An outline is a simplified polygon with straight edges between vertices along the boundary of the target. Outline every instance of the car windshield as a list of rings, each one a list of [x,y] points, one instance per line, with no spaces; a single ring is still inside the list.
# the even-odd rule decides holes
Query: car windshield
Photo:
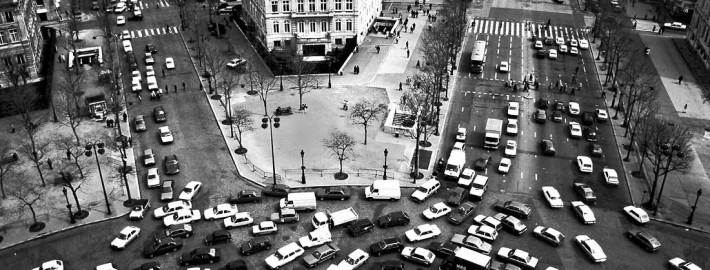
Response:
[[[281,251],[277,251],[274,255],[277,259],[282,260],[286,257],[286,256],[281,253]],[[316,254],[315,252],[314,255]]]
[[[415,228],[414,231],[415,234],[417,235],[421,235],[422,233],[422,232],[419,228]]]
[[[429,209],[430,211],[435,213],[439,211],[439,210],[440,209],[435,206],[431,206]]]
[[[119,234],[117,238],[122,240],[126,240],[128,237],[128,235],[126,234],[120,233],[122,234]]]
[[[187,187],[185,188],[184,188],[183,192],[187,193],[191,193],[192,191],[192,189]],[[217,210],[218,209],[215,209],[215,213]]]

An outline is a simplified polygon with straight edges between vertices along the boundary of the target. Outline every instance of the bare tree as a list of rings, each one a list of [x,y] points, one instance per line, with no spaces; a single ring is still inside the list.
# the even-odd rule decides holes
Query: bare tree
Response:
[[[640,101],[646,101],[655,100],[658,92],[654,87],[658,82],[655,72],[642,62],[646,59],[639,53],[629,59],[630,60],[624,71],[619,74],[620,79],[627,87],[623,87],[618,91],[623,91],[628,89],[626,96],[627,96],[625,107],[625,116],[622,126],[627,128],[624,135],[625,138],[628,134],[629,130],[629,121],[634,117],[635,105]],[[619,110],[617,109],[617,114]]]
[[[86,182],[87,178],[78,179],[74,173],[72,173],[73,169],[69,166],[60,169],[60,177],[55,178],[54,185],[68,188],[70,190],[75,202],[77,209],[77,213],[81,213],[82,211],[81,205],[78,197],[77,192],[82,186]]]
[[[315,65],[310,62],[305,60],[304,56],[297,54],[294,50],[289,50],[277,56],[280,62],[285,63],[285,65],[290,72],[292,76],[287,78],[294,86],[298,92],[299,98],[299,109],[303,109],[303,96],[306,94],[311,92],[318,84],[318,77],[312,72],[315,72]],[[283,64],[280,64],[280,71],[283,72]]]
[[[217,80],[222,77],[222,74],[225,69],[227,62],[228,64],[229,59],[223,57],[223,53],[217,45],[212,43],[205,44],[204,56],[204,67],[209,87],[211,93],[213,92],[213,88],[212,84],[213,80]]]
[[[639,129],[644,126],[655,117],[659,110],[660,105],[657,100],[653,99],[644,99],[635,102],[636,104],[631,108],[632,112],[629,113],[629,124],[627,127],[627,131],[631,130],[630,131],[631,135],[629,146],[626,157],[623,160],[628,161],[630,157],[630,154],[636,142],[636,136]],[[644,160],[647,152],[640,149],[643,156],[641,160]],[[647,146],[644,144],[643,149],[645,150]]]
[[[230,125],[230,130],[231,136],[234,137],[234,132],[232,122],[231,124],[232,118],[231,99],[234,89],[241,85],[240,79],[243,76],[239,75],[226,73],[222,76],[223,78],[222,87],[222,91],[225,101],[220,103],[223,108],[224,108],[225,112],[225,118],[226,118],[224,123]]]
[[[17,208],[14,209],[19,213],[29,210],[32,215],[33,223],[30,227],[31,231],[34,227],[37,230],[43,228],[44,224],[37,221],[36,207],[40,207],[43,198],[47,191],[47,190],[25,180],[28,177],[23,177],[23,175],[19,175],[15,178],[9,184],[8,194],[19,202]]]
[[[40,166],[44,163],[43,159],[48,152],[50,143],[43,141],[23,141],[20,147],[21,151],[33,162],[41,181],[43,187],[47,185],[44,179],[43,173]]]
[[[4,180],[7,173],[13,171],[13,167],[18,163],[16,162],[8,162],[6,163],[0,162],[0,189],[2,193],[3,198],[6,198],[5,187]],[[3,137],[0,141],[0,158],[4,158],[13,155],[18,155],[12,151],[13,148],[8,140]]]
[[[244,149],[243,145],[242,134],[248,132],[254,131],[254,121],[252,117],[252,113],[244,107],[234,108],[232,115],[232,119],[231,123],[237,130],[237,134],[236,139],[239,143],[239,149]]]
[[[77,145],[81,143],[76,129],[81,125],[83,119],[80,104],[81,97],[85,92],[83,91],[85,79],[84,73],[74,73],[70,72],[64,76],[60,82],[56,92],[57,94],[58,108],[61,116],[59,123],[70,128],[72,131],[76,140]]]
[[[331,150],[333,155],[337,157],[339,161],[339,172],[335,175],[336,179],[347,179],[347,174],[343,172],[343,161],[352,157],[356,154],[353,149],[356,143],[355,139],[350,135],[343,131],[336,129],[330,133],[330,137],[323,140],[323,145],[327,148]]]
[[[419,171],[419,162],[420,142],[422,134],[426,132],[427,128],[426,119],[431,119],[431,114],[435,112],[433,111],[434,104],[430,101],[433,95],[429,92],[427,92],[422,88],[416,88],[403,93],[403,106],[407,108],[413,115],[414,119],[412,119],[416,125],[415,129],[416,133],[415,149],[411,164],[411,171],[410,176],[415,180],[422,177]]]
[[[85,163],[83,159],[78,159],[84,156],[84,152],[85,150],[83,146],[74,142],[74,139],[69,136],[64,135],[60,135],[55,141],[55,145],[60,149],[69,154],[70,158],[70,162],[74,165],[81,178],[85,177],[83,170]]]
[[[276,83],[276,79],[267,75],[266,74],[254,71],[251,71],[249,74],[250,83],[252,88],[258,95],[263,104],[264,110],[264,115],[268,115],[267,104],[269,93],[278,90],[274,87]]]
[[[370,125],[372,121],[376,121],[380,119],[380,116],[387,110],[387,105],[383,104],[377,104],[374,100],[366,99],[362,99],[353,105],[352,110],[350,110],[349,117],[352,124],[357,125],[362,125],[364,129],[365,134],[364,139],[364,145],[368,144],[367,143],[368,126]]]
[[[66,41],[62,43],[63,47],[69,51],[72,51],[74,56],[73,61],[73,70],[77,73],[81,72],[79,67],[78,54],[78,46],[81,41],[79,37],[80,27],[81,23],[81,14],[75,14],[74,10],[79,10],[80,8],[79,0],[69,0],[67,9],[69,10],[68,15],[65,26],[66,26],[65,32],[67,32]]]

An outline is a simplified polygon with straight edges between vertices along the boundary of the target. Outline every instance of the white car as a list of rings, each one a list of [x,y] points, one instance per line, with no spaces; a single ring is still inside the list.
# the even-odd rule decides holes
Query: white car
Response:
[[[568,105],[568,112],[570,115],[577,116],[579,115],[581,110],[580,107],[579,103],[575,102],[569,102]]]
[[[111,263],[107,263],[103,264],[96,266],[95,270],[119,270]]]
[[[250,213],[246,212],[239,212],[230,217],[224,219],[224,225],[226,229],[229,229],[238,227],[248,225],[253,223],[253,219]]]
[[[360,249],[356,249],[356,250],[349,254],[345,260],[341,261],[338,265],[338,269],[341,270],[350,270],[355,269],[364,264],[364,262],[368,260],[369,258],[369,254],[364,251]]]
[[[476,215],[478,216],[474,217],[473,224],[480,225],[485,225],[495,229],[497,231],[501,230],[502,225],[500,221],[490,216],[482,215]]]
[[[131,88],[133,92],[138,92],[142,91],[142,86],[140,81],[135,81],[135,79],[132,83]]]
[[[511,159],[507,158],[501,158],[501,160],[498,167],[498,171],[503,174],[507,174],[509,171],[510,167],[512,163]]]
[[[439,236],[441,232],[437,225],[430,224],[422,224],[413,229],[406,231],[405,235],[410,242],[416,242],[420,241]]]
[[[263,221],[256,225],[252,226],[252,231],[253,235],[257,236],[266,235],[274,233],[276,233],[278,229],[276,223],[272,221]]]
[[[465,142],[467,134],[467,132],[466,128],[458,128],[456,136],[456,141],[458,141]]]
[[[577,165],[581,173],[592,173],[593,171],[593,166],[591,158],[590,158],[586,156],[577,156],[576,161],[577,159]]]
[[[439,202],[425,210],[423,212],[424,217],[428,219],[428,220],[432,220],[443,216],[451,212],[451,208],[447,206],[444,202]]]
[[[146,52],[144,55],[144,60],[146,65],[153,65],[155,62],[154,58],[151,52]]]
[[[64,266],[63,261],[59,260],[52,260],[45,262],[39,267],[34,268],[33,270],[63,270],[64,268]]]
[[[497,256],[500,260],[528,269],[535,269],[540,259],[531,256],[528,252],[518,249],[511,249],[506,247],[501,247],[498,252]]]
[[[578,45],[578,41],[575,39],[570,39],[570,41],[569,42],[571,47],[577,47]]]
[[[504,152],[504,153],[506,157],[515,157],[517,153],[517,142],[513,140],[509,140],[506,142],[506,146]]]
[[[572,55],[579,55],[579,49],[576,47],[571,47],[569,51],[569,54]]]
[[[185,187],[179,196],[179,200],[190,201],[200,189],[202,185],[202,183],[198,181],[190,181]],[[236,212],[236,205],[235,207],[235,214]]]
[[[648,223],[650,220],[649,215],[642,209],[638,207],[632,206],[627,206],[623,208],[624,212],[637,223],[642,224]]]
[[[136,82],[134,81],[142,82],[142,77],[140,71],[136,70],[134,71],[132,71],[132,81]]]
[[[596,118],[600,121],[604,121],[608,120],[608,114],[606,110],[604,109],[596,109]]]
[[[465,151],[466,147],[465,143],[463,142],[456,142],[454,145],[452,150],[454,150]]]
[[[140,228],[133,226],[127,226],[120,231],[118,236],[112,241],[110,245],[112,249],[119,250],[124,250],[127,245],[138,237],[140,232]]]
[[[123,46],[124,52],[128,53],[133,52],[132,44],[131,44],[130,40],[123,40],[122,45],[123,43]]]
[[[210,221],[217,219],[226,218],[226,217],[234,215],[238,212],[238,208],[236,204],[228,204],[220,204],[214,207],[204,210],[204,219]],[[182,193],[180,198],[182,200]],[[199,184],[197,188],[199,190]],[[191,199],[186,199],[189,200]]]
[[[669,265],[671,265],[672,266],[674,270],[702,270],[702,268],[691,262],[685,260],[678,257],[676,257],[668,261]]]
[[[589,206],[580,201],[573,201],[570,203],[574,213],[584,224],[594,224],[596,223],[596,219],[594,214]]]
[[[517,119],[508,119],[508,123],[506,127],[506,133],[510,135],[517,135],[518,133],[518,123]]]
[[[322,226],[317,228],[313,231],[307,235],[299,238],[298,242],[301,247],[306,248],[314,247],[319,246],[332,241],[332,235],[329,230],[328,226]]]
[[[475,175],[475,171],[473,169],[469,168],[464,168],[459,178],[457,185],[460,186],[465,187],[469,187],[472,183],[474,179]]]
[[[618,186],[619,185],[619,181],[617,172],[613,169],[609,168],[603,168],[603,174],[606,184]]]
[[[117,16],[117,25],[120,26],[125,25],[126,21],[125,17],[121,15],[122,16]]]
[[[146,149],[145,148],[143,158],[145,167],[146,166],[150,166],[155,165],[155,157],[152,149]]]
[[[403,258],[407,260],[428,266],[432,265],[436,257],[436,255],[427,249],[418,247],[404,247],[400,253]]]
[[[497,229],[487,225],[471,225],[467,231],[467,233],[478,237],[484,240],[491,242],[495,241],[497,239],[498,233]]]
[[[135,203],[131,210],[129,214],[129,220],[141,220],[144,218],[145,214],[150,207],[150,200],[136,200],[136,202],[141,202],[139,203]]]
[[[125,2],[118,2],[115,7],[114,10],[114,12],[118,14],[123,12],[125,11],[127,7]]]
[[[507,115],[510,117],[518,117],[519,115],[519,102],[509,102],[508,108],[507,111]]]
[[[154,78],[155,74],[155,71],[153,66],[146,66],[146,77],[150,77],[153,76]]]
[[[171,57],[169,57],[165,59],[165,64],[167,69],[174,69],[175,67],[174,59]]]
[[[503,73],[505,73],[509,72],[509,63],[506,61],[501,61],[499,68],[499,71]]]
[[[173,214],[167,216],[163,218],[163,223],[166,228],[172,225],[178,225],[191,223],[195,221],[199,221],[201,219],[200,210],[183,209],[177,211]]]
[[[167,204],[162,207],[155,209],[153,215],[156,219],[165,217],[166,216],[173,214],[178,211],[180,210],[187,209],[191,209],[191,203],[188,201],[174,201]]]
[[[282,266],[283,266],[299,257],[303,255],[304,249],[296,243],[291,243],[287,245],[278,249],[275,254],[271,255],[264,260],[268,268],[273,269],[277,269]]]
[[[159,131],[161,143],[165,144],[174,142],[173,141],[173,136],[168,126],[162,126],[164,127],[159,127]]]
[[[550,186],[543,186],[542,189],[543,194],[546,199],[552,208],[562,208],[563,206],[563,202],[561,198],[560,193],[554,187]]]
[[[555,49],[550,49],[548,55],[549,59],[556,60],[557,58],[557,50]]]
[[[569,125],[570,136],[573,138],[580,138],[582,135],[582,130],[581,125],[577,122],[570,122]]]
[[[582,39],[580,40],[579,41],[579,48],[582,49],[589,49],[589,44],[587,40]]]
[[[604,262],[608,259],[601,247],[597,242],[586,235],[579,235],[575,237],[575,241],[589,257],[595,262]]]
[[[555,38],[555,43],[558,45],[564,45],[565,43],[564,38],[563,38],[559,36]]]
[[[247,61],[244,59],[236,58],[231,60],[229,61],[231,62],[227,63],[227,67],[232,68],[236,68],[246,64]]]
[[[543,46],[543,42],[541,40],[537,40],[536,42],[535,40],[534,48],[537,49],[541,49],[545,46]]]
[[[147,184],[148,188],[157,188],[160,184],[160,177],[158,173],[158,169],[156,168],[149,168],[147,174]]]
[[[131,39],[132,37],[130,33],[131,32],[127,30],[123,30],[121,36],[122,39],[125,40]]]
[[[664,23],[664,25],[662,25],[666,28],[669,28],[677,30],[685,30],[687,29],[687,25],[684,24],[679,22],[674,22],[670,23]]]
[[[568,52],[568,46],[564,44],[560,44],[558,50],[559,48],[559,52],[563,54]]]

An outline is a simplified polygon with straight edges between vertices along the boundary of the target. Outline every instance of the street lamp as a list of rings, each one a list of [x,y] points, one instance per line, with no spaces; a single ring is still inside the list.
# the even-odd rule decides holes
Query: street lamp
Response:
[[[702,194],[702,189],[698,189],[696,199],[690,215],[687,221],[687,224],[692,225],[694,214],[697,207],[698,202],[699,198]]]
[[[264,129],[269,128],[270,132],[271,153],[272,157],[273,182],[274,186],[276,183],[275,159],[273,141],[273,127],[277,128],[280,127],[280,118],[277,116],[273,116],[265,115],[262,119],[262,123],[261,127]]]
[[[92,143],[88,143],[85,147],[85,153],[84,151],[85,156],[90,157],[92,154],[92,148],[93,150],[96,161],[101,182],[104,196],[108,215],[112,214],[108,200],[108,197],[106,192],[104,180],[102,174],[100,163],[98,159],[98,154],[103,155],[105,152],[104,143],[100,141],[96,141]]]
[[[72,212],[72,207],[68,200],[67,191],[66,187],[63,187],[62,191],[65,197],[67,204],[66,206],[68,210],[70,219],[70,223],[73,224],[76,222]]]
[[[328,63],[328,88],[331,88],[332,84],[331,86],[331,64],[332,62],[329,58]]]
[[[284,90],[283,85],[283,70],[282,65],[283,64],[279,63],[280,79],[280,91],[283,91]]]
[[[661,196],[662,193],[665,185],[666,179],[673,157],[673,153],[676,152],[678,153],[676,155],[680,158],[684,157],[684,153],[680,151],[682,150],[681,146],[677,145],[664,144],[660,146],[660,147],[663,152],[671,150],[668,153],[668,160],[665,169],[664,177],[662,181],[661,187],[658,194],[658,198],[656,199],[656,203],[654,207],[654,215],[656,215],[658,210],[658,206],[660,202]]]
[[[301,150],[300,152],[302,164],[301,168],[302,172],[302,184],[306,184],[305,171],[306,167],[304,165],[304,154],[305,154],[304,150]]]
[[[384,168],[383,180],[386,180],[387,178],[387,159],[388,151],[386,148],[384,151],[384,161],[383,170]]]

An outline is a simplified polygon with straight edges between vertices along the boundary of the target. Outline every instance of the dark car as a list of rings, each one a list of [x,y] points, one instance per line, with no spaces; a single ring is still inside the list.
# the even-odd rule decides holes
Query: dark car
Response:
[[[631,240],[649,252],[657,251],[661,246],[660,242],[654,236],[647,233],[643,231],[635,230],[630,230],[626,232],[626,236]]]
[[[167,121],[166,114],[166,113],[162,106],[159,106],[154,108],[154,112],[153,115],[156,122],[163,122]]]
[[[504,217],[500,217],[500,221],[503,228],[514,234],[519,235],[520,235],[526,231],[527,231],[527,226],[520,221],[520,220],[513,216],[502,216]],[[500,214],[498,214],[494,217],[498,218]]]
[[[152,262],[147,262],[142,264],[138,267],[136,268],[131,269],[133,270],[160,270],[162,269],[160,263],[151,261]]]
[[[172,225],[170,226],[161,233],[157,233],[156,239],[167,236],[167,237],[180,238],[189,238],[193,233],[193,229],[191,225],[189,224],[183,224],[179,225]]]
[[[542,140],[541,143],[542,148],[542,152],[544,155],[548,155],[551,156],[555,155],[556,150],[555,152],[554,143],[550,140]]]
[[[539,58],[543,58],[544,59],[546,57],[547,53],[548,52],[544,49],[538,49],[537,53],[537,57]]]
[[[389,260],[387,261],[381,262],[377,262],[374,267],[375,268],[371,268],[371,270],[405,270],[404,265],[401,261]]]
[[[241,244],[240,249],[242,254],[246,256],[247,256],[251,254],[270,249],[271,245],[269,238],[262,236],[257,237],[253,238],[246,242]]]
[[[590,142],[596,142],[597,140],[597,135],[596,131],[592,128],[584,128],[583,130],[583,134],[586,140]]]
[[[457,187],[451,191],[447,200],[447,203],[452,206],[458,206],[462,204],[463,202],[467,197],[469,193],[465,188],[461,187]]]
[[[328,243],[324,245],[319,247],[311,253],[304,255],[302,260],[307,267],[311,268],[330,259],[334,259],[336,257],[340,250],[337,246],[331,243]]]
[[[374,224],[367,218],[362,218],[364,219],[359,219],[353,222],[349,225],[347,229],[350,235],[354,237],[354,236],[358,236],[369,232],[372,232],[374,228]]]
[[[490,270],[521,270],[523,269],[518,266],[507,263],[504,263],[495,261],[493,262],[492,262]]]
[[[338,186],[337,187],[333,187],[321,188],[317,189],[315,193],[316,198],[320,200],[348,200],[351,196],[350,189]]]
[[[256,202],[260,202],[261,200],[261,194],[254,190],[241,190],[243,191],[239,191],[235,197],[230,197],[229,202],[230,204],[247,203]]]
[[[585,204],[596,204],[596,197],[593,190],[587,185],[583,183],[574,183],[574,187],[575,191],[581,199]]]
[[[166,170],[166,174],[171,175],[176,174],[180,172],[179,164],[179,160],[175,154],[171,155],[169,155],[164,158],[164,162]]]
[[[470,202],[465,202],[451,212],[448,217],[448,220],[450,223],[458,225],[462,223],[467,219],[472,216],[475,211],[476,207],[476,205]]]
[[[92,1],[92,10],[98,11],[100,8],[98,1]]]
[[[290,191],[290,187],[287,186],[282,184],[277,184],[273,185],[270,185],[266,187],[262,190],[262,195],[264,196],[279,197],[286,197]]]
[[[601,157],[603,156],[603,152],[602,149],[600,145],[595,143],[591,143],[590,142],[589,147],[590,156],[595,157]]]
[[[221,270],[249,270],[245,261],[240,259],[236,259],[238,260],[234,260],[228,263],[222,268],[218,269]]]
[[[590,112],[583,112],[582,115],[582,124],[585,125],[592,125],[594,122],[594,114]]]
[[[450,242],[443,243],[437,242],[432,242],[425,248],[433,252],[436,256],[436,258],[444,258],[444,259],[455,253],[459,248],[460,247]]]
[[[529,218],[531,212],[531,208],[527,205],[520,202],[510,200],[512,201],[508,201],[501,203],[497,203],[494,205],[494,209],[500,212],[508,214],[518,218],[525,219]]]
[[[540,98],[537,103],[538,103],[538,108],[541,109],[545,110],[549,108],[549,104],[550,104],[548,100],[544,98]]]
[[[564,102],[557,101],[554,103],[553,110],[554,111],[558,111],[563,112],[565,111],[565,107]]]
[[[401,252],[404,246],[397,237],[390,238],[384,239],[376,243],[370,244],[370,253],[376,256],[380,256],[384,254],[397,253]]]
[[[221,257],[219,249],[213,248],[197,248],[189,252],[184,252],[179,259],[180,265],[184,266],[200,264],[211,264],[220,261]]]
[[[205,240],[205,244],[209,246],[212,245],[226,243],[231,242],[232,239],[231,234],[229,231],[220,229],[221,230],[216,230],[214,231],[210,234],[206,236]]]
[[[545,123],[546,121],[546,111],[542,109],[538,109],[535,114],[535,121],[539,123]]]
[[[492,158],[491,156],[487,154],[484,154],[480,157],[479,157],[475,163],[475,169],[478,170],[485,170],[490,164],[492,160]]]
[[[533,231],[533,235],[544,242],[548,243],[553,246],[556,247],[560,245],[564,242],[565,235],[553,228],[545,227],[541,226],[537,226]]]
[[[146,45],[146,52],[156,53],[158,52],[155,46],[154,45],[149,43],[149,44]]]
[[[560,111],[555,110],[555,111],[552,112],[552,120],[555,122],[562,122],[563,118],[563,113]]]
[[[183,247],[183,243],[180,241],[176,241],[171,237],[162,237],[153,240],[146,244],[143,249],[143,254],[145,257],[152,258],[156,256],[161,255],[166,253],[175,252]]]
[[[397,212],[392,212],[378,218],[378,226],[381,228],[386,228],[396,226],[401,226],[408,225],[410,221],[408,214],[402,211],[395,211]]]
[[[163,201],[172,201],[174,196],[174,181],[172,180],[164,180],[161,186],[161,191],[160,200]]]
[[[552,37],[546,37],[544,41],[545,44],[548,45],[554,45],[555,41]]]

